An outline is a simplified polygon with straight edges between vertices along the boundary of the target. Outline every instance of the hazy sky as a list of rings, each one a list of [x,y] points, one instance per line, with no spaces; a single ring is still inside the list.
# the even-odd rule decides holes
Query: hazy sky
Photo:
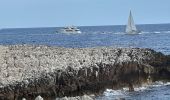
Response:
[[[170,0],[0,0],[0,27],[2,28],[13,27],[53,27],[69,25],[79,25],[83,26],[100,25],[116,25],[120,24],[122,25],[127,23],[127,22],[129,11],[131,8],[133,15],[136,24],[155,23],[170,23]]]

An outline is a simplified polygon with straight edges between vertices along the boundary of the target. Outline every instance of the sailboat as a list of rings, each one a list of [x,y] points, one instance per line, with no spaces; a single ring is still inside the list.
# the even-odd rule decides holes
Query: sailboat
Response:
[[[134,22],[131,11],[130,12],[128,20],[128,23],[126,27],[126,30],[125,30],[127,34],[139,34],[140,32],[136,27],[134,23]]]

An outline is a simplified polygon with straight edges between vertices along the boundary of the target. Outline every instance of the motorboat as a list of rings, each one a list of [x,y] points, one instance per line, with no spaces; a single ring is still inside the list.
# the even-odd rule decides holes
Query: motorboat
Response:
[[[59,30],[58,33],[72,34],[79,34],[83,32],[79,31],[81,30],[74,26],[67,26],[69,27],[65,27]]]

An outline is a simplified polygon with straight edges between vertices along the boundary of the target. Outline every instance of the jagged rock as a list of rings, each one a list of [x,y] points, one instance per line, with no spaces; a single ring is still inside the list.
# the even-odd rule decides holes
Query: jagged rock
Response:
[[[22,100],[27,100],[24,98],[22,98]]]
[[[94,99],[87,95],[83,95],[83,96],[69,97],[57,98],[55,99],[58,100],[94,100]]]
[[[93,100],[90,96],[86,95],[83,95],[80,100]]]
[[[68,100],[68,98],[66,97],[62,97],[64,98],[56,98],[56,100]]]
[[[44,100],[40,95],[36,97],[35,100]]]
[[[155,80],[162,78],[170,79],[170,57],[154,51],[150,49],[130,48],[112,48],[108,47],[94,48],[72,48],[50,47],[46,46],[24,45],[11,45],[7,46],[0,46],[0,100],[22,99],[24,96],[27,100],[31,100],[39,95],[43,97],[51,98],[69,96],[74,96],[93,93],[100,93],[107,88],[118,88],[124,86],[129,86],[132,91],[133,89],[133,85],[140,84],[147,81],[148,77],[150,76],[150,79]]]

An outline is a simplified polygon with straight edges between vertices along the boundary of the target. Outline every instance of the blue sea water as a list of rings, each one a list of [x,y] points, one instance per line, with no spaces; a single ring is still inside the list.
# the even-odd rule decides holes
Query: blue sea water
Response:
[[[137,25],[138,29],[142,31],[141,34],[137,35],[127,35],[124,33],[125,27],[120,25],[114,26],[95,26],[79,27],[83,33],[81,34],[56,34],[57,30],[61,29],[60,27],[56,28],[24,28],[8,29],[4,29],[0,30],[0,44],[6,45],[9,44],[37,44],[48,45],[53,46],[53,45],[57,46],[70,47],[88,47],[103,46],[124,47],[134,47],[147,48],[151,48],[157,51],[163,52],[165,54],[170,54],[170,24],[157,24],[153,25]]]
[[[84,47],[108,46],[117,47],[133,47],[146,48],[150,48],[163,53],[166,54],[170,54],[170,24],[151,24],[149,25],[137,25],[137,28],[142,31],[139,35],[128,35],[124,33],[125,28],[126,27],[122,25],[108,26],[82,26],[78,28],[84,33],[80,34],[63,34],[57,33],[55,32],[62,28],[61,27],[39,28],[17,28],[1,29],[0,32],[0,43],[1,45],[22,44],[36,44],[53,46],[70,47],[76,48],[77,47],[81,48]],[[170,86],[167,86],[163,85],[159,87],[154,87],[147,89],[143,91],[138,91],[131,93],[125,92],[124,97],[125,95],[125,99],[130,100],[170,100]],[[104,94],[100,96],[96,97],[96,100],[113,100],[120,96],[118,95],[114,95],[115,92],[111,92],[106,90]]]
[[[107,89],[103,94],[103,95],[98,96],[94,99],[97,100],[170,100],[170,82],[162,83],[164,82],[159,81],[154,83],[153,84],[140,87],[136,87],[134,92],[128,92],[127,88],[124,88],[119,90],[115,90]]]

